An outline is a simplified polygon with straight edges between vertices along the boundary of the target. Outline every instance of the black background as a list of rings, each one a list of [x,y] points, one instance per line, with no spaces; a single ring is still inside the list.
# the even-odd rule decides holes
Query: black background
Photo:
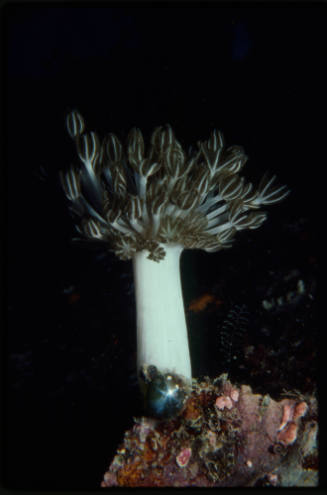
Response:
[[[4,423],[5,483],[7,487],[42,489],[96,489],[125,431],[139,410],[135,371],[135,314],[131,263],[118,260],[103,250],[95,251],[72,245],[73,227],[58,179],[58,172],[76,161],[75,151],[65,129],[65,116],[71,109],[79,109],[91,130],[112,131],[123,139],[132,126],[140,127],[147,137],[155,126],[170,123],[181,142],[187,145],[206,138],[215,127],[223,131],[228,144],[242,144],[250,158],[243,175],[258,180],[266,170],[275,171],[280,182],[288,184],[293,193],[281,206],[272,207],[268,222],[252,235],[252,254],[260,265],[261,247],[268,244],[278,248],[278,256],[295,257],[294,245],[284,244],[281,222],[294,222],[303,215],[312,224],[321,208],[318,187],[325,169],[325,122],[326,8],[318,4],[149,4],[21,5],[12,3],[2,8],[3,52],[5,167],[7,171],[9,232],[7,258],[9,288],[5,308],[8,318],[8,331],[4,334],[6,394]],[[238,247],[222,253],[185,252],[181,261],[186,305],[220,276],[220,268],[234,262],[245,267],[249,255],[241,240]],[[195,358],[195,375],[219,372],[203,355]],[[251,291],[251,280],[246,280],[247,288]]]

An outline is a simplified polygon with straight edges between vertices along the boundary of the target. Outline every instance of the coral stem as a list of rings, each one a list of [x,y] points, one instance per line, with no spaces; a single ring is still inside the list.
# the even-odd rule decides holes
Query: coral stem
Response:
[[[168,372],[178,374],[189,382],[191,381],[191,368],[188,339],[180,277],[179,261],[183,246],[175,244],[165,244],[166,256],[159,263],[148,258],[148,250],[143,250],[136,253],[133,258],[137,316],[137,351],[138,369],[144,365],[155,365],[160,372]]]

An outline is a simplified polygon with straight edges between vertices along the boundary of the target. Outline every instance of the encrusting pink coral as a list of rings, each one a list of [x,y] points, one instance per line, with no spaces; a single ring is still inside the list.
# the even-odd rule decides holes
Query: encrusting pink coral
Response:
[[[231,392],[230,396],[233,401],[236,402],[238,401],[239,397],[239,391],[237,389],[233,389]]]
[[[285,446],[290,445],[294,443],[297,437],[298,426],[292,421],[286,424],[288,425],[282,429],[284,430],[278,432],[277,436],[277,440]]]
[[[223,389],[224,395],[217,397],[215,404],[218,409],[222,410],[226,407],[228,409],[232,409],[235,402],[239,401],[239,391],[237,388],[233,388],[228,381],[223,385]]]
[[[218,409],[222,410],[226,407],[227,409],[231,409],[233,407],[233,403],[230,397],[226,396],[221,396],[217,398],[215,404],[216,405]]]
[[[283,408],[283,415],[281,424],[279,428],[279,431],[283,430],[289,421],[293,418],[294,410],[294,404],[285,404]]]
[[[176,458],[176,461],[179,467],[183,468],[186,467],[190,459],[192,452],[191,448],[187,447],[181,450],[181,451]]]
[[[295,420],[299,418],[304,416],[308,410],[308,405],[304,402],[300,402],[302,403],[297,404],[294,410],[294,412],[293,419]]]
[[[282,421],[279,427],[277,437],[278,441],[285,446],[290,445],[294,443],[297,437],[299,419],[303,417],[307,413],[308,409],[308,404],[303,401],[297,404],[292,403],[288,403],[284,404],[283,408],[283,412]]]

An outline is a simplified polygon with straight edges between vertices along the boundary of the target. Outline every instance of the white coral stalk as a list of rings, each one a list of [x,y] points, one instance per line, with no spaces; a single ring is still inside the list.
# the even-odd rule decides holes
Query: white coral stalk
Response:
[[[184,246],[176,244],[165,244],[166,255],[159,263],[148,258],[148,252],[144,250],[135,253],[133,257],[134,278],[137,313],[137,352],[138,370],[144,365],[154,365],[162,372],[175,373],[190,382],[192,377],[190,356],[180,276],[180,256]]]

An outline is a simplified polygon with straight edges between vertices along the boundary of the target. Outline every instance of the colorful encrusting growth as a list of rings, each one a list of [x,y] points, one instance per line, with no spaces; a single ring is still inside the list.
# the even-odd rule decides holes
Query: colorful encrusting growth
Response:
[[[203,249],[208,252],[214,252],[231,247],[235,235],[239,230],[259,228],[266,218],[266,213],[260,210],[261,206],[278,203],[289,194],[286,186],[275,186],[275,176],[264,176],[256,189],[239,174],[248,159],[240,146],[225,146],[221,131],[214,130],[207,141],[198,142],[196,147],[185,151],[169,125],[155,128],[146,150],[141,130],[135,128],[130,131],[125,147],[114,134],[110,133],[101,141],[95,132],[86,132],[83,117],[75,110],[67,116],[68,132],[75,142],[81,167],[72,166],[66,173],[61,173],[61,181],[80,235],[92,240],[104,242],[121,260],[133,259],[137,315],[138,367],[141,381],[147,391],[151,385],[148,369],[156,369],[157,385],[161,381],[165,384],[161,389],[153,391],[156,397],[167,393],[167,380],[180,388],[180,377],[186,385],[191,385],[192,374],[180,278],[179,262],[182,249]]]
[[[232,384],[224,374],[213,380],[207,377],[194,381],[192,392],[179,416],[170,421],[159,421],[144,417],[134,419],[134,426],[125,432],[124,438],[103,478],[102,487],[120,486],[131,487],[239,487],[252,486],[257,487],[318,486],[318,408],[315,396],[287,394],[277,400],[267,395],[255,394],[249,386]]]

